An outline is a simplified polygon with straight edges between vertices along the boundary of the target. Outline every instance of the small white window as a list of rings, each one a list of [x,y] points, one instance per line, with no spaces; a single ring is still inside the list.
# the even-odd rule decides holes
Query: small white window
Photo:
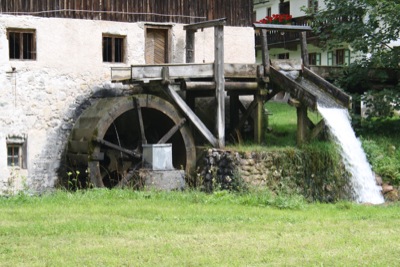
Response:
[[[7,138],[7,166],[12,167],[17,167],[22,169],[26,169],[26,151],[25,138],[23,137],[11,137]]]

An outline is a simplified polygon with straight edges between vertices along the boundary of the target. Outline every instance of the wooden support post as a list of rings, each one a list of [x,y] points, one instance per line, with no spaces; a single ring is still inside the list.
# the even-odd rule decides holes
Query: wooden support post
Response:
[[[186,33],[186,63],[194,63],[195,59],[195,36],[196,30],[187,30]]]
[[[99,161],[90,161],[88,162],[88,166],[90,177],[91,183],[96,187],[104,187],[104,185],[102,181],[102,177],[99,170],[100,170],[99,163],[100,165]]]
[[[238,124],[239,120],[239,95],[235,93],[231,93],[230,96],[230,131],[234,130],[235,126]]]
[[[307,107],[303,105],[299,105],[301,106],[296,107],[297,111],[297,144],[299,145],[305,142],[307,138],[308,126]]]
[[[301,49],[303,65],[304,67],[309,68],[309,58],[307,44],[306,36],[306,32],[304,30],[302,33],[301,31],[300,37]]]
[[[254,139],[256,143],[261,144],[262,140],[263,124],[263,111],[264,113],[263,104],[263,100],[261,95],[260,94],[256,94],[254,97],[254,102],[255,100],[257,102],[257,106],[255,110],[254,129]]]
[[[224,85],[225,81],[224,72],[224,26],[222,25],[214,26],[215,57],[214,62],[214,81],[216,85],[216,100],[217,104],[216,125],[218,145],[219,148],[223,148],[225,145],[225,94]]]
[[[262,54],[262,61],[264,68],[264,76],[268,76],[270,71],[270,61],[268,47],[267,34],[267,30],[265,29],[260,29],[261,35]]]

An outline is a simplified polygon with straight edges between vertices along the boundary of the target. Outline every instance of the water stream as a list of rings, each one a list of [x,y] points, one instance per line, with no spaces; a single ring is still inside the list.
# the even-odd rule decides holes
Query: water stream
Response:
[[[376,185],[375,177],[368,162],[364,151],[362,148],[360,140],[356,138],[354,131],[351,126],[350,119],[347,109],[333,108],[325,108],[318,105],[318,110],[325,120],[326,125],[329,127],[331,133],[334,138],[336,143],[340,146],[341,150],[342,158],[344,162],[346,170],[351,173],[351,184],[354,191],[356,202],[363,203],[380,204],[385,202],[381,192],[381,187]]]

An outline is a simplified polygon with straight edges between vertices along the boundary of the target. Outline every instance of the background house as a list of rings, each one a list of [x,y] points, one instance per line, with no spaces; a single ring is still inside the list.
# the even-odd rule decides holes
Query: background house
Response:
[[[324,8],[325,4],[323,0],[254,0],[254,9],[253,18],[257,21],[267,16],[270,16],[274,14],[289,14],[293,16],[292,23],[294,25],[310,25],[312,21],[312,18],[308,17],[304,11],[304,8],[310,8],[316,10]],[[350,64],[354,55],[349,46],[345,44],[332,50],[322,50],[319,45],[318,37],[309,32],[307,36],[309,56],[309,64],[316,66],[341,66]],[[298,34],[278,32],[269,34],[269,43],[271,59],[301,59],[299,39]],[[260,61],[261,53],[258,48],[257,53],[257,60]],[[259,42],[256,37],[256,46],[259,46]]]

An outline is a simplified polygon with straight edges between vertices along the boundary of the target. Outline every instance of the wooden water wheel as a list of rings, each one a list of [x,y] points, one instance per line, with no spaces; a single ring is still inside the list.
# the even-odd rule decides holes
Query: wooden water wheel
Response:
[[[88,170],[91,184],[97,187],[107,187],[124,186],[131,180],[134,172],[142,167],[142,144],[153,144],[172,143],[172,161],[175,169],[184,169],[188,174],[194,169],[196,161],[195,146],[194,140],[185,119],[171,103],[157,96],[144,94],[125,97],[101,98],[94,104],[84,111],[77,121],[70,135],[68,146],[68,159],[71,168],[76,168]]]

